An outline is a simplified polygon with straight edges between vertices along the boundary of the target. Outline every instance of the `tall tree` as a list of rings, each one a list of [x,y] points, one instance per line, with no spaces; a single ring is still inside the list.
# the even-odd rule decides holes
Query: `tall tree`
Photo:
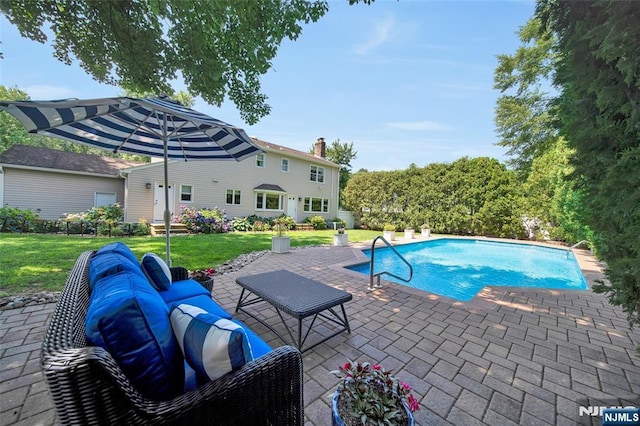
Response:
[[[241,116],[251,125],[270,112],[267,97],[261,91],[260,76],[268,71],[282,41],[286,38],[294,40],[300,35],[303,23],[315,22],[327,12],[328,6],[326,1],[274,0],[245,1],[229,0],[134,0],[2,0],[0,10],[18,29],[22,36],[43,43],[48,40],[47,29],[49,25],[53,36],[54,57],[69,65],[75,59],[97,81],[112,84],[135,91],[156,93],[171,92],[172,81],[180,74],[186,83],[190,94],[201,97],[208,103],[220,105],[227,96],[238,108]]]
[[[518,35],[522,44],[513,55],[498,54],[498,65],[494,73],[494,88],[502,92],[497,102],[495,118],[498,133],[501,138],[498,145],[508,148],[507,154],[511,156],[509,163],[526,176],[530,169],[533,159],[554,145],[557,139],[557,129],[555,125],[556,115],[554,108],[555,94],[550,85],[558,55],[554,48],[554,38],[551,32],[543,28],[538,18],[532,18],[519,30]]]
[[[336,139],[331,145],[326,148],[326,157],[331,161],[340,165],[341,166],[340,173],[339,189],[340,193],[339,197],[341,207],[344,203],[344,199],[343,192],[352,174],[352,168],[351,161],[357,157],[357,151],[354,150],[353,142],[348,143],[346,142],[341,144],[340,139]]]
[[[537,14],[557,36],[559,50],[562,54],[556,72],[556,84],[562,87],[559,112],[562,133],[576,152],[572,161],[581,180],[588,209],[588,220],[595,234],[595,244],[599,254],[608,265],[607,274],[611,284],[594,287],[597,292],[606,292],[612,304],[622,306],[632,327],[640,323],[640,74],[640,3],[628,1],[572,1],[540,0],[537,6]]]

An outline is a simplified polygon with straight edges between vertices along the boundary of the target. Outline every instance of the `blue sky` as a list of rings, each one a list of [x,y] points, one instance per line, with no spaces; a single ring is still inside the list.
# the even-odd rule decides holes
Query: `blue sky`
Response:
[[[328,141],[353,142],[358,157],[352,162],[353,169],[383,170],[404,169],[412,163],[422,166],[436,162],[452,162],[464,156],[472,157],[487,156],[505,161],[504,149],[495,145],[498,139],[493,119],[498,92],[492,89],[497,54],[513,54],[520,44],[516,32],[532,17],[535,5],[534,1],[398,1],[379,0],[369,6],[363,5],[348,6],[346,0],[332,0],[329,12],[319,21],[306,26],[297,41],[284,40],[270,72],[262,78],[263,92],[269,97],[272,113],[251,127],[244,123],[233,104],[228,102],[219,107],[208,105],[198,97],[195,108],[222,120],[243,127],[251,136],[307,152],[319,136]],[[0,35],[4,57],[0,62],[0,84],[25,90],[34,100],[106,97],[122,94],[121,88],[96,83],[77,64],[67,66],[53,58],[51,48],[20,37],[15,28],[2,16],[0,20]],[[182,90],[184,85],[176,81],[175,89]]]

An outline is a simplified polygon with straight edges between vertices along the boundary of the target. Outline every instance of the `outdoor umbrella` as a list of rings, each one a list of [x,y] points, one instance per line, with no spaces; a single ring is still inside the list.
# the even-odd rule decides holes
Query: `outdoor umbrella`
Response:
[[[251,140],[244,130],[183,106],[167,97],[151,98],[140,98],[118,97],[110,98],[79,100],[75,99],[47,101],[0,101],[0,107],[18,119],[29,132],[67,140],[111,151],[151,156],[164,158],[164,182],[165,204],[164,218],[166,233],[166,261],[170,265],[170,227],[171,215],[169,203],[168,176],[168,159],[201,160],[234,160],[239,161],[262,152]]]

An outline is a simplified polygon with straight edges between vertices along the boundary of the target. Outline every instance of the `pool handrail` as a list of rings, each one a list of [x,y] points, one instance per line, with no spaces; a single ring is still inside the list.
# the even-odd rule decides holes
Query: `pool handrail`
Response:
[[[372,291],[376,288],[381,288],[382,286],[380,282],[380,276],[384,274],[391,276],[404,282],[408,282],[412,279],[413,275],[413,267],[383,236],[378,236],[374,238],[371,247],[370,274],[369,286],[367,289],[368,291]],[[409,278],[406,279],[390,272],[386,271],[379,272],[374,274],[374,268],[375,252],[376,244],[377,240],[381,240],[409,267]],[[377,282],[374,286],[373,282],[374,276],[377,277]]]

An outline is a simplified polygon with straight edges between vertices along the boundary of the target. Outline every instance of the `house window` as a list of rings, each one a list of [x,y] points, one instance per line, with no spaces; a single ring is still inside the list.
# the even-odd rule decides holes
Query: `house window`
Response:
[[[313,212],[328,213],[329,207],[329,200],[321,198],[305,197],[304,200],[304,212]]]
[[[310,180],[314,182],[323,183],[324,183],[324,168],[322,167],[312,165],[310,169]]]
[[[255,206],[256,210],[263,210],[282,211],[284,202],[284,196],[278,193],[260,192],[256,192],[256,201]]]
[[[226,193],[226,204],[233,205],[237,205],[241,204],[241,191],[239,190],[230,190],[228,189]]]
[[[282,158],[281,161],[281,171],[285,173],[288,173],[289,171],[289,160],[285,158]]]
[[[256,167],[264,168],[265,164],[265,158],[263,153],[256,155]]]
[[[96,192],[94,196],[94,207],[107,206],[111,205],[116,203],[116,193],[108,193]]]
[[[187,203],[192,203],[193,201],[193,186],[191,185],[180,185],[180,202]]]

